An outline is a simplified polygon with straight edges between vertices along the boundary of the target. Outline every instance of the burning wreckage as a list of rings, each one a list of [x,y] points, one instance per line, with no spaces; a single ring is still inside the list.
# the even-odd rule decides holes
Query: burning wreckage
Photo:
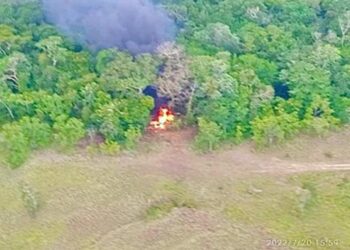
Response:
[[[160,96],[159,97],[157,87],[156,87],[152,85],[148,85],[143,91],[144,95],[152,97],[154,100],[154,107],[152,111],[151,112],[152,119],[150,124],[152,128],[165,130],[168,124],[174,121],[175,117],[175,116],[172,109],[168,103],[172,100],[168,97]]]
[[[185,115],[191,106],[193,95],[195,90],[195,86],[189,70],[187,60],[184,51],[174,43],[168,42],[169,43],[164,43],[157,48],[157,53],[163,62],[159,69],[157,81],[155,85],[150,85],[143,89],[143,94],[152,97],[154,100],[154,107],[151,113],[152,117],[152,120],[150,124],[151,128],[164,130],[170,124],[174,121],[175,115]]]
[[[159,95],[159,89],[153,85],[149,85],[142,91],[144,95],[152,97],[154,101],[154,107],[151,112],[151,116],[152,118],[150,124],[151,128],[164,130],[174,121],[176,116],[180,116],[186,114],[190,105],[191,98],[194,91],[194,86],[190,88],[183,89],[178,95],[174,95],[173,97],[169,97],[164,95]]]

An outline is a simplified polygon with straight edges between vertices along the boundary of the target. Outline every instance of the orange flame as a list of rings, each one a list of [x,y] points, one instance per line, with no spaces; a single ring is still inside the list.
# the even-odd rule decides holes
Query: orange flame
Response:
[[[161,108],[157,117],[156,120],[152,121],[151,124],[154,128],[159,129],[166,129],[167,124],[171,123],[175,118],[170,109],[166,108]]]

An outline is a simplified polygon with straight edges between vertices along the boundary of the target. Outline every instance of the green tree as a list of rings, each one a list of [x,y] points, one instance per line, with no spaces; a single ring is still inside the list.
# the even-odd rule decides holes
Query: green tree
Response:
[[[282,143],[293,136],[300,131],[301,125],[297,112],[293,112],[289,113],[284,108],[282,103],[277,108],[273,108],[269,107],[260,116],[255,118],[252,122],[253,139],[259,147],[263,147],[270,146]]]
[[[218,147],[219,143],[222,139],[222,130],[219,125],[218,126],[215,122],[209,121],[203,118],[199,118],[198,124],[199,128],[199,130],[198,134],[195,139],[195,144],[196,148],[204,152],[212,151]]]
[[[14,92],[23,92],[28,88],[30,79],[31,66],[29,61],[23,53],[15,52],[8,56],[0,59],[0,84],[5,84]]]
[[[212,99],[216,99],[228,93],[235,93],[237,86],[237,81],[230,75],[231,67],[230,63],[231,57],[230,53],[225,52],[221,52],[213,56],[198,56],[192,57],[190,67],[193,73],[198,86],[196,95]]]
[[[350,65],[345,65],[337,69],[337,71],[333,76],[334,79],[333,82],[336,93],[340,96],[344,96],[350,98]]]
[[[52,130],[50,126],[46,123],[41,122],[38,118],[33,117],[31,118],[27,117],[23,117],[18,123],[24,136],[25,136],[28,141],[29,145],[32,150],[45,148],[47,146],[52,142]]]
[[[58,116],[53,126],[53,132],[54,132],[53,136],[55,144],[56,144],[63,150],[70,150],[74,148],[77,144],[86,134],[86,132],[84,128],[84,124],[79,120],[75,118],[69,118],[64,115]]]
[[[42,52],[44,52],[39,55],[39,62],[43,65],[50,65],[54,67],[58,66],[58,64],[62,64],[62,65],[66,63],[66,56],[67,50],[63,45],[63,41],[62,37],[58,36],[51,36],[47,38],[38,42],[36,45]]]
[[[134,128],[129,128],[125,133],[125,147],[127,150],[131,150],[135,148],[142,135],[140,129]]]
[[[96,69],[100,75],[99,81],[102,86],[103,90],[111,94],[114,98],[119,97],[132,96],[138,93],[140,89],[155,81],[156,79],[156,68],[158,64],[157,60],[150,55],[140,55],[134,60],[130,54],[113,50],[111,50],[98,52]],[[110,52],[110,56],[106,54]]]
[[[10,123],[3,126],[1,132],[1,151],[4,153],[6,162],[8,164],[13,168],[16,168],[23,164],[28,158],[30,153],[30,144],[28,139],[23,132],[21,126],[16,123]]]
[[[322,98],[321,96],[317,95],[313,99],[310,106],[307,108],[305,116],[303,123],[308,132],[313,133],[317,135],[321,135],[324,134],[331,129],[337,127],[340,121],[333,116],[334,111],[330,108],[330,102],[326,99]]]
[[[206,47],[210,46],[210,45],[218,48],[222,48],[233,53],[237,53],[241,51],[241,44],[240,39],[237,35],[232,33],[229,26],[221,23],[209,23],[206,28],[200,31],[194,33],[194,39],[198,40],[201,43]]]
[[[277,80],[278,76],[278,68],[275,63],[269,61],[265,59],[260,58],[253,54],[246,54],[239,57],[233,59],[233,64],[236,65],[254,70],[260,80],[266,84],[271,84],[273,83]]]
[[[308,99],[315,95],[319,95],[323,97],[329,97],[331,92],[330,71],[320,68],[309,63],[300,61],[295,63],[291,65],[289,69],[282,71],[281,76],[281,80],[287,82],[291,89],[291,92],[294,97],[298,99]]]

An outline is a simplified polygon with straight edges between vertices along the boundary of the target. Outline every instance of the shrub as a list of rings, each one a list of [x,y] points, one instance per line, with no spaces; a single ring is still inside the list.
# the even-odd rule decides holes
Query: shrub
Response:
[[[86,133],[84,128],[84,124],[79,120],[75,118],[68,118],[65,116],[60,116],[56,121],[53,127],[54,131],[54,137],[55,141],[59,146],[61,149],[65,150],[69,150],[73,148],[79,141],[81,139],[85,136]]]
[[[46,123],[42,123],[38,118],[35,118],[23,117],[19,123],[19,124],[24,135],[27,139],[30,145],[31,150],[32,149],[38,149],[43,148],[48,145],[49,145],[52,139],[52,131],[50,126]]]
[[[138,142],[142,135],[139,129],[135,128],[129,128],[125,133],[125,139],[126,137],[125,144],[125,148],[129,150],[131,150],[135,148]]]
[[[23,202],[25,207],[27,210],[29,215],[34,218],[36,215],[39,209],[39,204],[38,193],[33,190],[28,184],[24,184],[21,186],[22,200]]]
[[[308,133],[319,135],[323,135],[327,133],[331,129],[336,127],[340,124],[340,120],[333,116],[334,112],[331,108],[328,100],[323,98],[319,96],[313,97],[313,101],[310,106],[306,110],[306,112],[303,123]]]
[[[16,123],[10,123],[12,124],[7,124],[3,126],[1,134],[2,139],[1,146],[3,152],[4,152],[6,161],[10,166],[12,168],[17,168],[25,162],[29,156],[30,150],[30,145],[28,139],[23,132],[20,126]]]
[[[218,126],[215,122],[209,121],[203,118],[199,118],[198,122],[199,128],[199,132],[195,139],[195,147],[201,151],[206,152],[212,151],[213,150],[217,148],[222,138],[223,133],[219,125]]]
[[[100,153],[108,155],[114,155],[120,152],[121,148],[119,144],[116,142],[107,140],[105,143],[100,145],[99,148]]]
[[[258,117],[254,119],[252,123],[253,139],[259,147],[265,146],[269,146],[282,143],[287,139],[293,136],[299,131],[300,127],[300,122],[296,113],[292,113],[290,114],[282,112],[277,114],[273,113],[264,115],[263,117]]]

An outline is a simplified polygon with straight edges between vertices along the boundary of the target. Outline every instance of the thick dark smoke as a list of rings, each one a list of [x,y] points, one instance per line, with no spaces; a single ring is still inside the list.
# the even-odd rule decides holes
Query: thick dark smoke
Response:
[[[85,42],[94,49],[110,48],[115,47],[136,54],[144,52],[152,52],[161,43],[172,39],[175,32],[175,26],[173,22],[167,15],[165,11],[151,2],[151,0],[42,0],[44,10],[47,20],[57,26],[65,32],[72,36],[80,42]]]

